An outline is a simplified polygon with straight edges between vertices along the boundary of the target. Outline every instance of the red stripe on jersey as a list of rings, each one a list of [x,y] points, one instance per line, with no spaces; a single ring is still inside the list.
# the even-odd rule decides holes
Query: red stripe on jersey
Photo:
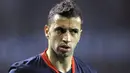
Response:
[[[51,62],[50,62],[46,53],[47,49],[42,53],[41,54],[42,58],[49,67],[53,69],[56,73],[59,73],[59,71],[57,70],[55,66],[53,66]],[[72,73],[75,73],[75,61],[73,56],[72,59]]]

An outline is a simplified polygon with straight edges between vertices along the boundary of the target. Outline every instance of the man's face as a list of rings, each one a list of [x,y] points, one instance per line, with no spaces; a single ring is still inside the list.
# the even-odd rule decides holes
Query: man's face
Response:
[[[59,56],[67,57],[73,55],[74,50],[76,46],[79,41],[81,33],[81,21],[80,17],[73,17],[69,18],[63,17],[57,14],[56,14],[53,19],[53,22],[49,25],[51,26],[46,26],[45,29],[45,33],[48,39],[48,48],[51,48],[54,52],[56,54]]]

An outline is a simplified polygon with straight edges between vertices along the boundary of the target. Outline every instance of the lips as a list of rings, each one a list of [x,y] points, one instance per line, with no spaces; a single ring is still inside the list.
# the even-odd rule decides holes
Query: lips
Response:
[[[67,45],[63,45],[59,47],[65,48],[68,49],[66,48],[71,48]]]
[[[69,52],[71,49],[72,48],[67,45],[62,45],[58,47],[58,50],[64,53],[67,52]]]

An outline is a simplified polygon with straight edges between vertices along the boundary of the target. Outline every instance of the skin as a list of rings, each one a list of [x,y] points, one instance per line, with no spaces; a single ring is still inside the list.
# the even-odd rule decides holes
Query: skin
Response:
[[[80,17],[74,17],[68,18],[61,16],[57,14],[55,16],[54,14],[53,21],[52,20],[51,24],[47,25],[46,24],[44,28],[45,34],[48,40],[48,44],[47,55],[50,61],[57,69],[63,73],[65,73],[71,69],[71,62],[74,51],[75,48],[80,39],[82,29],[81,31],[81,21]]]

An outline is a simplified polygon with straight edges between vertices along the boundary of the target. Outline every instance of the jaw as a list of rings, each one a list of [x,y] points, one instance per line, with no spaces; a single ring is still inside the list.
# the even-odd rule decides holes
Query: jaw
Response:
[[[69,60],[70,62],[73,56],[71,53],[71,55],[63,54],[59,54],[61,53],[57,54],[52,48],[48,48],[46,53],[47,53],[48,58],[53,65],[55,65],[55,63],[60,63],[65,64],[69,62]]]
[[[48,48],[47,53],[50,58],[65,59],[69,57],[72,57],[73,56],[73,52],[72,51],[70,52],[63,53],[59,51],[58,52],[55,48],[55,50],[51,48]]]

